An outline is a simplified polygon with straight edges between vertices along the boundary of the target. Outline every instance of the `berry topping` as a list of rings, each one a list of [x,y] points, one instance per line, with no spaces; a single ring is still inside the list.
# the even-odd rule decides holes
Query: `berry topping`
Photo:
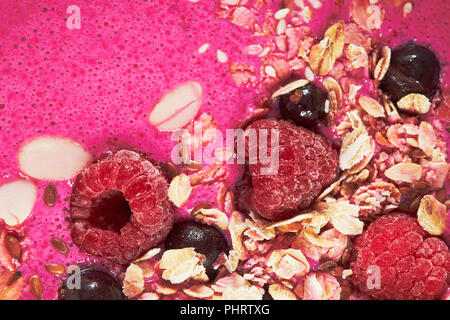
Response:
[[[406,215],[397,213],[383,216],[372,223],[364,233],[357,238],[355,242],[351,266],[354,283],[360,290],[378,299],[396,299],[405,300],[438,298],[445,286],[448,273],[450,269],[450,256],[447,245],[438,238],[428,236],[415,219]],[[379,275],[379,287],[377,283],[377,271]]]
[[[213,264],[217,260],[221,253],[228,253],[228,246],[227,241],[222,234],[222,233],[215,228],[211,226],[195,222],[190,221],[177,224],[166,238],[165,245],[166,249],[180,249],[189,247],[193,247],[197,253],[205,255],[204,267],[210,280],[214,280],[217,275],[218,271],[213,268]]]
[[[329,142],[323,137],[304,128],[296,126],[288,122],[269,119],[256,121],[247,128],[245,133],[249,135],[249,130],[255,130],[259,133],[261,128],[269,131],[273,129],[278,130],[279,136],[279,142],[278,167],[276,171],[269,174],[263,169],[267,169],[270,164],[264,165],[258,160],[255,164],[249,163],[249,173],[252,187],[246,183],[239,186],[237,192],[237,200],[240,206],[257,213],[269,220],[278,220],[290,217],[298,213],[298,209],[308,208],[322,190],[336,180],[338,159]],[[271,155],[272,151],[269,143],[267,155]]]
[[[431,100],[436,91],[439,84],[440,70],[440,63],[433,51],[425,47],[411,43],[393,49],[389,68],[386,74],[381,81],[379,86],[381,90],[390,95],[392,100],[396,102],[408,94],[412,93],[423,94]]]
[[[325,102],[327,98],[327,93],[322,89],[311,83],[306,84],[279,97],[279,107],[281,115],[284,120],[291,120],[297,125],[307,127],[313,127],[326,117],[325,106]]]
[[[58,298],[60,300],[125,300],[120,283],[111,275],[102,271],[89,268],[81,269],[80,276],[80,288],[73,287],[76,285],[76,281],[69,278],[65,281],[59,291]]]
[[[77,178],[72,191],[70,212],[72,220],[72,237],[74,242],[84,251],[90,254],[102,256],[118,263],[125,264],[137,258],[164,239],[172,227],[173,219],[173,210],[167,196],[168,184],[159,169],[148,160],[137,153],[124,150],[108,156],[85,169]]]

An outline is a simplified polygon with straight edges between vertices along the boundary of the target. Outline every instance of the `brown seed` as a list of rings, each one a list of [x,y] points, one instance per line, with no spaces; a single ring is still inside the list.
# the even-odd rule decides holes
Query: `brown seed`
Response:
[[[446,192],[445,188],[440,188],[442,189],[437,190],[435,196],[436,200],[437,200],[442,203],[444,204],[446,200]]]
[[[12,284],[20,278],[21,278],[22,274],[20,271],[16,271],[9,279],[7,283],[8,286],[12,285]]]
[[[341,266],[337,266],[335,267],[330,270],[330,274],[334,276],[341,277],[343,273],[343,268]]]
[[[321,271],[327,271],[336,267],[337,267],[337,263],[331,260],[327,261],[326,261],[320,264],[318,268]]]
[[[34,275],[30,278],[29,283],[31,292],[34,297],[39,300],[42,298],[43,290],[43,285],[41,280],[38,275]]]
[[[55,205],[57,196],[56,189],[56,188],[53,184],[49,184],[45,189],[44,194],[44,201],[47,206],[52,207]]]
[[[178,175],[178,170],[176,166],[171,162],[165,162],[163,166],[169,177],[172,179],[176,176]]]
[[[423,150],[416,148],[412,149],[409,153],[409,156],[412,158],[424,158],[426,156],[424,152],[423,151]]]
[[[350,296],[352,291],[350,287],[346,285],[342,286],[341,287],[341,299],[346,299]]]
[[[413,189],[419,192],[425,191],[429,189],[431,185],[427,182],[423,181],[417,181],[412,184]]]
[[[208,209],[212,208],[212,203],[206,202],[204,203],[200,203],[195,206],[194,207],[191,211],[191,214],[195,214],[197,212],[202,209]]]
[[[202,163],[190,162],[184,166],[190,170],[195,171],[196,171],[200,170],[202,167]]]
[[[351,250],[351,248],[346,248],[343,253],[342,257],[341,258],[341,263],[343,266],[347,266],[350,260]]]
[[[58,238],[52,238],[51,241],[52,246],[59,252],[63,254],[68,254],[68,249],[66,243],[62,240]]]
[[[21,248],[20,243],[17,238],[11,235],[8,235],[6,238],[6,246],[9,252],[13,258],[18,259],[20,258],[21,254]]]
[[[45,264],[45,269],[50,273],[57,275],[61,275],[65,273],[65,267],[59,264]]]

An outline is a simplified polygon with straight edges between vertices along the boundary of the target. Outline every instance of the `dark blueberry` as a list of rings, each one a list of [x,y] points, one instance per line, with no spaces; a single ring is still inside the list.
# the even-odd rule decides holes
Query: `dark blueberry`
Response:
[[[205,255],[204,267],[210,280],[214,280],[219,270],[214,270],[212,265],[217,259],[221,253],[228,253],[228,244],[222,233],[215,228],[204,224],[189,221],[178,224],[174,227],[165,240],[165,249],[180,249],[188,247],[194,247],[195,251],[204,255]]]
[[[379,88],[390,96],[392,101],[396,102],[408,94],[413,93],[419,93],[424,95],[431,99],[435,94],[439,84],[440,70],[440,63],[434,52],[423,46],[410,43],[393,49],[391,55],[391,60],[389,68],[379,85]]]
[[[313,127],[326,118],[325,106],[325,102],[327,98],[327,94],[326,91],[311,83],[305,85],[281,96],[279,102],[279,107],[282,118],[286,120],[291,120],[297,125],[305,127]]]
[[[75,286],[76,282],[74,273],[68,277],[68,278],[63,284],[59,291],[59,300],[125,300],[120,283],[111,275],[102,271],[87,267],[89,268],[82,269],[80,273],[80,287],[78,290]]]

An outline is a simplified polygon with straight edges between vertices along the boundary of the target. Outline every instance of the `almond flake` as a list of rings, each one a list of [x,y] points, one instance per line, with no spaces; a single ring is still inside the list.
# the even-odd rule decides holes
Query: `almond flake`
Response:
[[[331,77],[328,77],[323,80],[323,83],[328,93],[328,98],[330,102],[331,112],[333,114],[337,112],[342,103],[342,99],[343,95],[342,90],[339,84],[335,79]]]
[[[211,225],[215,225],[218,227],[223,230],[227,230],[228,228],[228,219],[227,215],[223,212],[217,209],[211,208],[213,209],[201,208],[201,209],[194,212],[194,218],[206,224]]]
[[[362,109],[368,113],[371,116],[375,118],[381,118],[385,117],[385,112],[384,108],[379,102],[372,98],[365,96],[361,96],[358,101]]]
[[[351,204],[347,201],[337,201],[332,203],[328,203],[328,211],[331,216],[331,222],[335,229],[341,233],[345,235],[357,235],[362,233],[364,225],[364,223],[358,219],[359,213],[359,206]]]
[[[419,223],[429,234],[437,236],[442,235],[446,227],[448,217],[448,213],[445,205],[441,203],[432,196],[430,195],[426,195],[421,199],[419,208],[417,214]]]
[[[421,94],[411,93],[398,100],[397,104],[398,108],[404,111],[420,114],[425,114],[429,111],[431,104],[431,103],[427,97]]]
[[[161,248],[154,248],[150,250],[141,257],[135,260],[134,263],[136,263],[148,260],[152,258],[161,252]]]
[[[358,46],[351,43],[348,45],[347,52],[347,56],[349,59],[351,63],[353,68],[358,69],[356,68],[366,67],[368,64],[368,55],[366,51],[362,46]]]
[[[279,20],[283,19],[289,14],[290,10],[289,8],[284,8],[279,10],[274,14],[274,18],[277,20]]]
[[[91,162],[91,155],[78,143],[68,138],[55,136],[42,136],[26,142],[20,149],[18,156],[18,163],[22,172],[31,177],[41,180],[53,180],[57,181],[66,180],[73,178]]]
[[[309,81],[304,79],[300,79],[300,80],[293,81],[277,90],[272,96],[271,98],[274,99],[279,96],[280,96],[284,95],[288,93],[304,86],[309,83]]]
[[[234,253],[238,259],[242,259],[244,255],[244,249],[242,245],[242,239],[243,233],[248,226],[248,224],[244,223],[244,219],[241,213],[234,211],[231,216],[229,224],[229,230],[232,242],[232,245]]]
[[[389,47],[388,46],[384,46],[381,50],[381,56],[382,56],[376,65],[373,74],[375,79],[379,81],[381,81],[384,77],[390,65],[391,55],[391,51]]]
[[[328,28],[324,35],[324,39],[317,44],[312,47],[309,58],[310,62],[311,69],[317,74],[323,76],[329,73],[334,66],[336,60],[342,55],[345,41],[344,26],[343,22],[340,21]]]
[[[288,280],[295,276],[303,276],[307,274],[310,270],[310,266],[306,258],[303,254],[301,250],[295,249],[287,249],[283,250],[273,250],[267,262],[267,266],[271,267],[275,273],[279,278]]]
[[[214,290],[213,290],[209,287],[203,284],[199,284],[201,285],[195,285],[189,288],[183,289],[183,292],[192,297],[200,299],[204,299],[209,297],[213,295],[214,294]]]
[[[268,291],[274,300],[298,300],[297,296],[290,290],[286,287],[284,285],[278,284],[273,284],[269,286]]]
[[[302,230],[302,236],[309,242],[314,245],[324,248],[333,248],[336,246],[335,245],[334,241],[329,240],[319,236],[312,230],[306,228]]]
[[[277,31],[276,29],[277,35],[280,35],[284,33],[286,29],[287,23],[285,19],[281,19],[281,21],[280,19],[277,25]]]
[[[374,145],[373,141],[368,134],[364,127],[360,126],[353,131],[346,134],[343,139],[340,153],[339,162],[340,168],[343,170],[352,169],[357,165],[357,169],[362,170],[363,168],[358,165],[363,161],[368,163],[373,155],[374,149]],[[352,170],[352,173],[357,173],[357,170]]]
[[[420,165],[414,163],[408,162],[401,162],[391,167],[384,172],[385,176],[390,179],[394,181],[398,181],[410,183],[416,181],[420,179],[422,173],[422,169]]]
[[[228,288],[224,291],[222,296],[224,300],[262,300],[263,293],[255,286],[251,286],[247,287],[229,288]]]
[[[203,265],[204,256],[195,252],[194,248],[185,248],[181,249],[174,249],[165,251],[160,261],[159,266],[163,271],[162,278],[169,281],[174,284],[181,283],[202,273],[206,270]]]
[[[429,123],[425,121],[422,121],[419,126],[418,143],[418,147],[424,151],[424,152],[427,156],[431,156],[436,145],[437,141],[437,140],[433,126]]]
[[[123,293],[128,297],[134,297],[142,293],[144,289],[144,278],[142,269],[137,265],[132,263],[128,267],[125,273],[125,277],[123,283]]]
[[[149,116],[149,122],[159,130],[162,131],[172,131],[184,127],[196,117],[202,103],[202,86],[197,82],[189,81],[185,83],[179,84],[169,91],[165,93],[161,99],[153,108]]]
[[[193,188],[191,187],[189,176],[182,174],[175,177],[171,182],[168,191],[168,196],[171,201],[178,207],[182,207],[186,202],[188,200]]]

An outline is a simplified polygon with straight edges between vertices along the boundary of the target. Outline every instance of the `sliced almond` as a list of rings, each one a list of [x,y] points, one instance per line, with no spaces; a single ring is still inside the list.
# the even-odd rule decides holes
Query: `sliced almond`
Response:
[[[448,217],[448,213],[445,205],[436,200],[432,195],[426,195],[421,199],[419,208],[417,214],[419,223],[429,234],[437,236],[442,235],[446,227]]]
[[[437,141],[437,140],[433,126],[429,123],[425,121],[422,121],[419,126],[418,145],[419,148],[422,149],[427,156],[431,156],[436,145]]]
[[[284,95],[288,93],[304,86],[309,83],[309,81],[304,79],[300,79],[292,82],[282,87],[273,93],[271,98],[274,99],[279,96],[280,96]]]
[[[364,223],[358,219],[359,213],[359,207],[355,205],[351,204],[347,201],[335,201],[337,202],[330,203],[328,211],[330,212],[331,218],[331,222],[336,230],[345,235],[357,235],[362,233],[364,225]]]
[[[134,263],[136,263],[148,260],[159,254],[161,252],[161,248],[154,248],[150,250],[141,257],[134,261]]]
[[[342,144],[339,159],[339,165],[342,170],[353,169],[351,173],[356,173],[364,168],[364,167],[360,165],[363,161],[364,166],[370,161],[373,155],[374,149],[374,145],[373,141],[370,137],[365,129],[361,125],[359,127],[345,135]],[[357,170],[354,168],[357,167]]]
[[[306,228],[302,230],[302,234],[307,241],[314,245],[324,248],[331,248],[335,247],[335,245],[334,241],[329,240],[319,236],[313,231],[309,229]]]
[[[311,69],[317,74],[321,76],[328,74],[334,66],[336,60],[342,55],[345,41],[344,26],[343,22],[340,21],[328,28],[324,35],[324,39],[317,44],[312,47],[309,58],[310,62]]]
[[[374,79],[381,81],[384,77],[390,65],[391,55],[391,51],[389,47],[387,46],[383,46],[381,50],[381,57],[380,59],[377,63],[374,70]]]
[[[150,123],[161,131],[172,131],[183,127],[193,120],[197,114],[202,103],[202,86],[197,82],[190,81],[178,85],[168,92],[164,94],[160,101],[155,105],[150,113],[149,118]]]
[[[204,223],[209,224],[215,225],[221,229],[223,230],[227,230],[228,228],[228,218],[226,214],[218,209],[212,208],[210,209],[202,208],[200,209],[194,213],[194,217],[198,220]]]
[[[190,183],[190,180],[188,176],[184,174],[181,174],[172,179],[168,191],[168,196],[171,201],[178,207],[182,207],[186,202],[189,198],[193,188]]]
[[[359,68],[368,66],[368,55],[364,47],[355,45],[351,43],[350,43],[347,48],[347,56],[351,63],[352,67],[356,69]]]
[[[214,294],[214,290],[207,286],[203,284],[199,284],[201,285],[195,285],[191,287],[183,289],[183,292],[192,297],[200,299],[204,299],[210,297]]]
[[[22,172],[31,177],[42,180],[67,180],[74,177],[84,168],[89,164],[92,159],[90,154],[78,143],[68,138],[52,136],[42,136],[26,142],[21,148],[18,155],[18,163]]]
[[[128,297],[134,297],[142,293],[144,289],[144,277],[142,269],[137,265],[132,263],[128,267],[125,273],[125,277],[123,283],[123,293]]]
[[[422,173],[422,169],[420,165],[414,163],[408,162],[401,162],[391,167],[384,172],[385,176],[393,181],[410,183],[416,181],[420,179]]]
[[[274,300],[298,300],[297,296],[290,290],[288,288],[281,284],[273,284],[269,286],[268,291]]]
[[[306,258],[300,249],[291,249],[278,250],[274,250],[269,257],[267,262],[267,266],[271,267],[275,273],[279,278],[288,280],[295,276],[303,276],[307,274],[310,269],[310,265]]]
[[[330,77],[326,77],[323,81],[323,83],[328,92],[328,96],[330,103],[330,109],[331,113],[336,113],[342,103],[343,95],[342,90],[339,84],[334,78]]]
[[[194,248],[185,248],[179,249],[166,250],[163,255],[160,261],[159,267],[163,270],[162,278],[169,281],[174,284],[182,283],[188,279],[196,276],[205,271],[203,264],[204,256],[195,252]]]
[[[24,222],[31,213],[35,203],[37,195],[37,188],[34,183],[22,179],[7,183],[0,186],[0,219],[3,219],[7,225],[12,226],[18,225]]]
[[[400,99],[397,103],[398,108],[404,111],[420,114],[425,114],[429,111],[431,104],[431,103],[427,97],[421,94],[412,93],[407,95]]]
[[[379,102],[372,98],[365,96],[361,96],[358,101],[362,109],[368,113],[371,116],[375,118],[381,118],[385,117],[385,112],[384,108]]]

